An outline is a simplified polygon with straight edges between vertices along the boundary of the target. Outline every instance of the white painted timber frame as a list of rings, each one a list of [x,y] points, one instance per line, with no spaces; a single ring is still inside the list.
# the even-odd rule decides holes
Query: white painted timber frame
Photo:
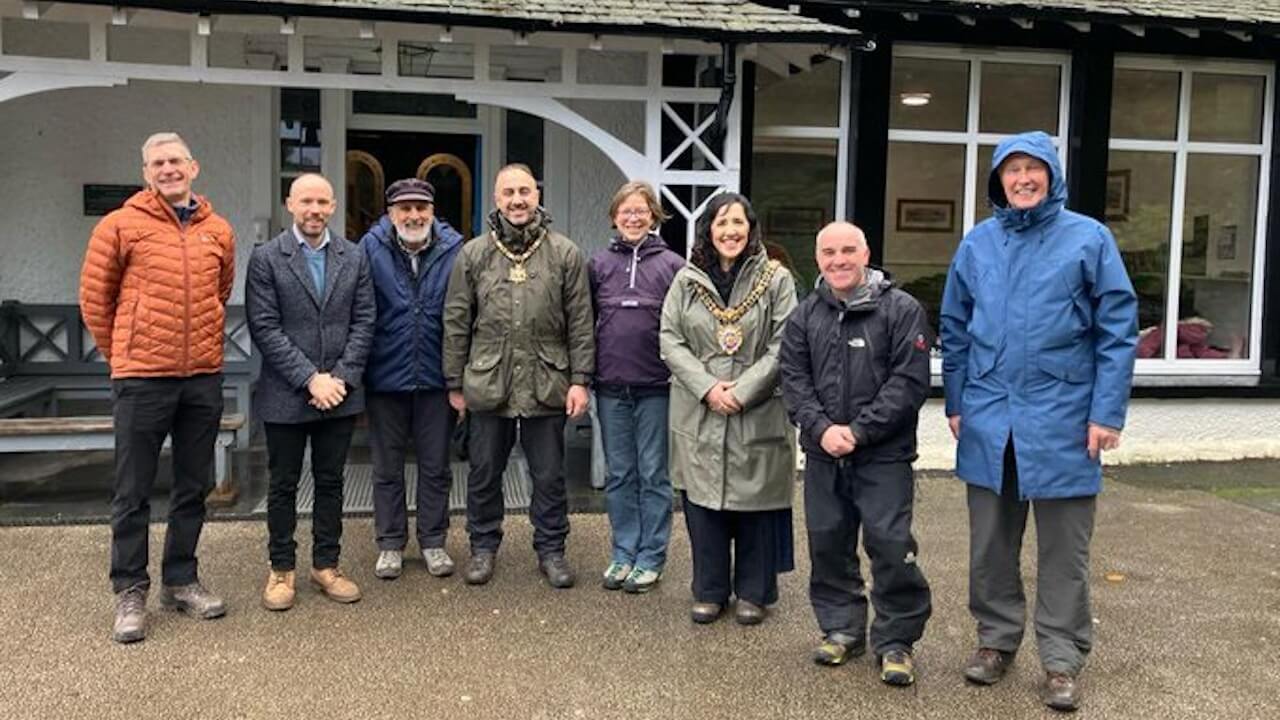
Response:
[[[1169,243],[1169,261],[1165,318],[1178,316],[1187,174],[1189,156],[1196,154],[1236,155],[1258,158],[1259,164],[1249,315],[1249,357],[1242,359],[1180,359],[1167,357],[1138,359],[1136,373],[1150,375],[1259,375],[1261,371],[1261,348],[1264,268],[1267,245],[1267,227],[1275,76],[1272,64],[1186,58],[1159,58],[1143,56],[1116,56],[1115,69],[1178,72],[1180,77],[1176,139],[1171,141],[1111,138],[1109,150],[1167,153],[1175,156]],[[1195,73],[1264,77],[1262,143],[1197,142],[1189,139],[1193,77]],[[1166,322],[1163,348],[1177,348],[1177,323]]]
[[[467,102],[523,111],[563,126],[595,145],[627,178],[647,180],[657,186],[688,221],[688,241],[692,245],[694,223],[706,202],[687,208],[671,188],[690,187],[735,190],[739,189],[742,83],[736,84],[722,154],[712,153],[703,139],[711,124],[709,120],[690,128],[673,110],[675,104],[717,105],[722,90],[718,87],[674,87],[662,85],[663,55],[673,53],[704,56],[719,61],[722,48],[717,44],[670,38],[540,32],[517,37],[506,30],[397,23],[372,23],[332,18],[281,18],[241,15],[201,16],[193,13],[140,10],[123,16],[110,7],[52,4],[38,21],[82,24],[88,28],[87,60],[13,55],[0,48],[0,80],[0,101],[54,89],[115,86],[138,80],[320,89],[323,93],[325,120],[346,120],[348,91],[361,90],[446,94]],[[132,26],[188,33],[191,62],[186,66],[110,61],[108,27],[122,18]],[[402,77],[392,54],[398,54],[400,40],[420,42],[438,36],[473,48],[471,77]],[[212,67],[209,63],[210,36],[223,32],[286,36],[286,71],[259,67]],[[539,83],[493,79],[489,49],[498,46],[558,48],[562,54],[560,79]],[[644,101],[646,125],[644,151],[637,150],[569,107],[563,100]],[[644,86],[578,82],[576,51],[602,49],[644,53],[647,58],[647,82]],[[304,71],[307,38],[373,39],[382,40],[383,60],[380,74],[351,73],[345,58],[322,58],[320,72]],[[678,169],[672,163],[681,151],[662,156],[664,140],[684,148],[697,146],[704,160],[694,169]],[[341,173],[344,148],[333,142],[324,151],[326,172]],[[18,0],[0,0],[0,21],[27,19]],[[678,129],[676,138],[663,138],[664,116]],[[335,178],[335,187],[344,188],[341,178]]]

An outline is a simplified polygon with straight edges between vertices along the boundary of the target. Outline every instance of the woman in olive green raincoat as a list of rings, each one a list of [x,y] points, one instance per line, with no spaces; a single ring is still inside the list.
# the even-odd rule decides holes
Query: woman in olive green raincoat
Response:
[[[661,355],[673,373],[670,402],[670,474],[674,488],[681,491],[693,557],[693,621],[706,624],[718,618],[734,594],[737,598],[736,619],[743,624],[757,624],[765,618],[765,607],[777,601],[777,574],[793,569],[791,518],[792,479],[794,474],[794,436],[781,397],[778,358],[785,319],[797,303],[794,282],[788,270],[766,257],[756,216],[745,196],[726,192],[711,199],[699,222],[690,261],[676,276],[663,305],[660,337]]]

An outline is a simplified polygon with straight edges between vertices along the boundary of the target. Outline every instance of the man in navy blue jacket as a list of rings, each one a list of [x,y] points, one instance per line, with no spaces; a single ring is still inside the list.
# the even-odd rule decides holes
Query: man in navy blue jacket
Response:
[[[434,215],[434,187],[424,180],[409,178],[393,182],[386,191],[387,214],[363,237],[361,245],[369,260],[377,304],[377,322],[366,373],[367,407],[374,472],[373,485],[376,540],[380,551],[374,575],[391,580],[401,575],[404,548],[408,542],[404,468],[407,448],[413,447],[417,463],[417,539],[429,574],[440,577],[452,574],[455,564],[445,549],[448,526],[448,496],[451,483],[448,441],[456,418],[448,403],[442,365],[442,313],[447,282],[463,239],[458,232]]]

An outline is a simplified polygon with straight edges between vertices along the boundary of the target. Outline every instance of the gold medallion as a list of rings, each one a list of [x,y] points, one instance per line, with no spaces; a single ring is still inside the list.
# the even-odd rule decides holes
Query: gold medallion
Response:
[[[726,354],[733,355],[742,345],[744,337],[741,326],[736,323],[721,324],[717,331],[717,339],[722,349]]]
[[[508,277],[512,283],[525,283],[528,279],[528,274],[523,263],[519,263],[511,266]]]

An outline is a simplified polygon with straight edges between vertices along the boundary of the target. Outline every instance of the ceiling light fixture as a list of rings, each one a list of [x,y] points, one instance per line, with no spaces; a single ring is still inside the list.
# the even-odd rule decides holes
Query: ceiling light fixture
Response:
[[[921,107],[929,104],[931,100],[931,93],[927,92],[905,92],[900,94],[900,101],[902,105],[910,107]]]

